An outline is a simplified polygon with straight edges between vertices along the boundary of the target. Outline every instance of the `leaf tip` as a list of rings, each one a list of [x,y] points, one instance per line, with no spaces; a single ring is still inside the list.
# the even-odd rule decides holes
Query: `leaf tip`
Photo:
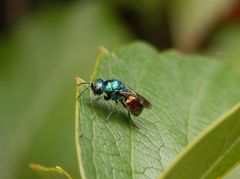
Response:
[[[29,163],[28,166],[29,168],[34,169],[35,169],[40,167],[40,165],[35,163]]]
[[[78,86],[79,86],[83,80],[79,77],[75,77],[77,87]]]
[[[106,52],[106,48],[103,46],[99,46],[99,54],[105,53]]]
[[[98,50],[99,49],[97,60],[97,61],[105,54],[107,53],[107,49],[103,46],[99,46]]]

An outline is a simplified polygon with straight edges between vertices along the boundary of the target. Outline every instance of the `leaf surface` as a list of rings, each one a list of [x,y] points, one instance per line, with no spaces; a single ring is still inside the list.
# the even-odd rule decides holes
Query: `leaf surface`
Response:
[[[240,138],[239,134],[240,130],[240,102],[234,108],[229,111],[211,125],[192,142],[189,146],[185,148],[172,165],[169,167],[161,178],[164,179],[170,179],[178,178],[191,179],[194,175],[194,178],[219,178],[229,169],[240,161],[240,157],[239,153],[240,149]]]
[[[157,178],[162,172],[184,147],[188,144],[205,128],[216,119],[238,102],[240,98],[239,90],[240,84],[240,78],[231,68],[215,60],[200,56],[187,56],[173,51],[165,52],[160,54],[151,46],[141,43],[134,43],[118,49],[111,53],[103,48],[101,51],[90,81],[92,81],[97,78],[108,79],[119,79],[147,99],[152,103],[152,110],[145,109],[141,115],[133,118],[135,122],[141,129],[131,127],[126,112],[120,104],[117,107],[118,111],[115,111],[108,122],[105,121],[114,105],[113,102],[101,100],[97,102],[88,103],[94,97],[90,90],[80,97],[80,103],[76,102],[76,139],[78,152],[79,164],[82,178]],[[77,96],[82,89],[81,85],[78,90]]]
[[[27,167],[28,163],[32,162],[43,163],[49,166],[59,165],[64,167],[71,175],[74,178],[79,178],[74,141],[74,132],[73,128],[74,124],[74,112],[73,114],[75,92],[73,89],[75,76],[81,74],[84,78],[88,77],[94,64],[97,54],[97,50],[100,45],[113,46],[128,42],[131,38],[128,32],[116,17],[113,11],[104,5],[93,2],[75,2],[75,3],[42,10],[28,16],[15,28],[8,38],[0,39],[0,56],[1,61],[0,78],[0,112],[1,116],[0,135],[1,150],[0,155],[0,178],[33,178],[34,172]]]

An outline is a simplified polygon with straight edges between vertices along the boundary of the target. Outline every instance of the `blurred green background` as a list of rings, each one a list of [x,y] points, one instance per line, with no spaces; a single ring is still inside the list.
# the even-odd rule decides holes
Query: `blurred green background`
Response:
[[[25,178],[36,178],[37,174],[28,168],[28,164],[32,162],[50,166],[60,165],[75,178],[79,178],[74,139],[74,125],[75,75],[88,80],[100,46],[104,46],[111,49],[135,40],[143,40],[152,44],[161,50],[175,48],[186,53],[195,53],[212,56],[231,65],[240,72],[240,1],[234,0],[148,0],[140,0],[136,1],[122,0],[113,1],[109,0],[76,1],[56,0],[44,1],[30,0],[2,0],[0,6],[0,117],[0,178],[6,179]],[[240,173],[237,169],[226,178],[236,178]]]

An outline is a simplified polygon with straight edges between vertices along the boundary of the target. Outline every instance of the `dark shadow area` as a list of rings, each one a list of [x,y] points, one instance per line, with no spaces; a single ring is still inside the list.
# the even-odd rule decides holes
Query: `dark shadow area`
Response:
[[[170,33],[170,27],[167,15],[166,9],[161,10],[155,12],[155,15],[150,18],[143,16],[130,8],[126,6],[117,6],[115,11],[116,11],[122,21],[122,23],[126,25],[131,32],[133,32],[137,39],[139,39],[150,42],[152,44],[159,49],[173,48],[172,47],[172,43]]]
[[[105,102],[110,104],[108,107],[107,104],[104,104],[104,101],[100,101],[104,99],[102,99],[99,101],[93,100],[95,99],[91,99],[87,102],[85,102],[86,105],[90,107],[93,107],[94,110],[97,111],[98,114],[104,114],[102,115],[106,116],[105,121],[107,123],[111,122],[113,120],[117,120],[125,126],[127,127],[131,127],[130,119],[128,118],[128,114],[126,108],[125,110],[121,103],[118,103],[115,109],[111,115],[108,120],[106,120],[113,109],[115,104],[113,103],[115,102],[107,101]]]

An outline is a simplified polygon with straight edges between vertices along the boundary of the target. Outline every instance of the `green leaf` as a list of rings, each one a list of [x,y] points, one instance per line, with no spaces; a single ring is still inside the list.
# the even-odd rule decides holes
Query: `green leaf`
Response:
[[[239,52],[240,46],[240,24],[238,23],[233,23],[227,26],[224,26],[218,30],[210,41],[209,44],[207,51],[208,54],[214,56],[223,61],[230,64],[235,67],[239,72],[240,70],[240,50]]]
[[[90,90],[80,97],[80,103],[76,102],[76,139],[79,165],[82,178],[157,178],[162,172],[184,147],[188,144],[205,128],[213,121],[227,111],[240,100],[239,87],[240,89],[240,76],[229,67],[215,60],[200,56],[188,56],[172,51],[160,54],[152,47],[143,43],[135,43],[120,48],[111,53],[106,50],[102,49],[98,59],[90,81],[92,81],[97,78],[108,79],[119,79],[133,89],[142,95],[152,103],[152,110],[144,110],[140,116],[134,118],[135,122],[141,129],[132,128],[130,124],[125,110],[118,104],[118,112],[113,113],[108,123],[106,119],[114,105],[113,102],[101,100],[98,102],[90,104],[87,102],[93,97]],[[77,96],[78,94],[83,89],[78,89]]]
[[[43,179],[49,178],[50,179],[72,179],[72,178],[65,170],[58,166],[54,167],[45,167],[41,165],[37,164],[30,164],[29,167],[39,173],[39,175],[41,175]]]
[[[240,166],[238,162],[236,167],[235,165],[232,169],[231,167],[229,171],[228,170],[225,176],[223,176],[223,179],[235,179],[239,177],[240,175]]]
[[[25,18],[18,26],[14,28],[10,36],[0,43],[0,47],[1,61],[5,61],[4,65],[0,71],[0,111],[1,115],[0,136],[1,146],[0,159],[0,178],[32,178],[35,173],[28,169],[27,165],[31,162],[43,163],[49,166],[59,165],[64,167],[75,178],[79,177],[74,141],[74,133],[73,129],[74,123],[74,112],[73,114],[75,92],[73,89],[75,76],[81,74],[85,79],[89,76],[97,54],[97,50],[100,45],[110,46],[116,46],[127,42],[131,39],[129,33],[110,9],[99,3],[86,2],[82,3],[77,2],[63,7],[58,6],[36,12]]]
[[[196,178],[216,178],[220,177],[229,169],[235,164],[240,161],[240,157],[239,153],[240,149],[240,138],[239,134],[240,130],[240,102],[237,105],[217,120],[211,125],[192,142],[189,146],[184,149],[175,161],[166,171],[161,178],[164,179],[170,179],[179,178],[190,179],[194,176]]]

